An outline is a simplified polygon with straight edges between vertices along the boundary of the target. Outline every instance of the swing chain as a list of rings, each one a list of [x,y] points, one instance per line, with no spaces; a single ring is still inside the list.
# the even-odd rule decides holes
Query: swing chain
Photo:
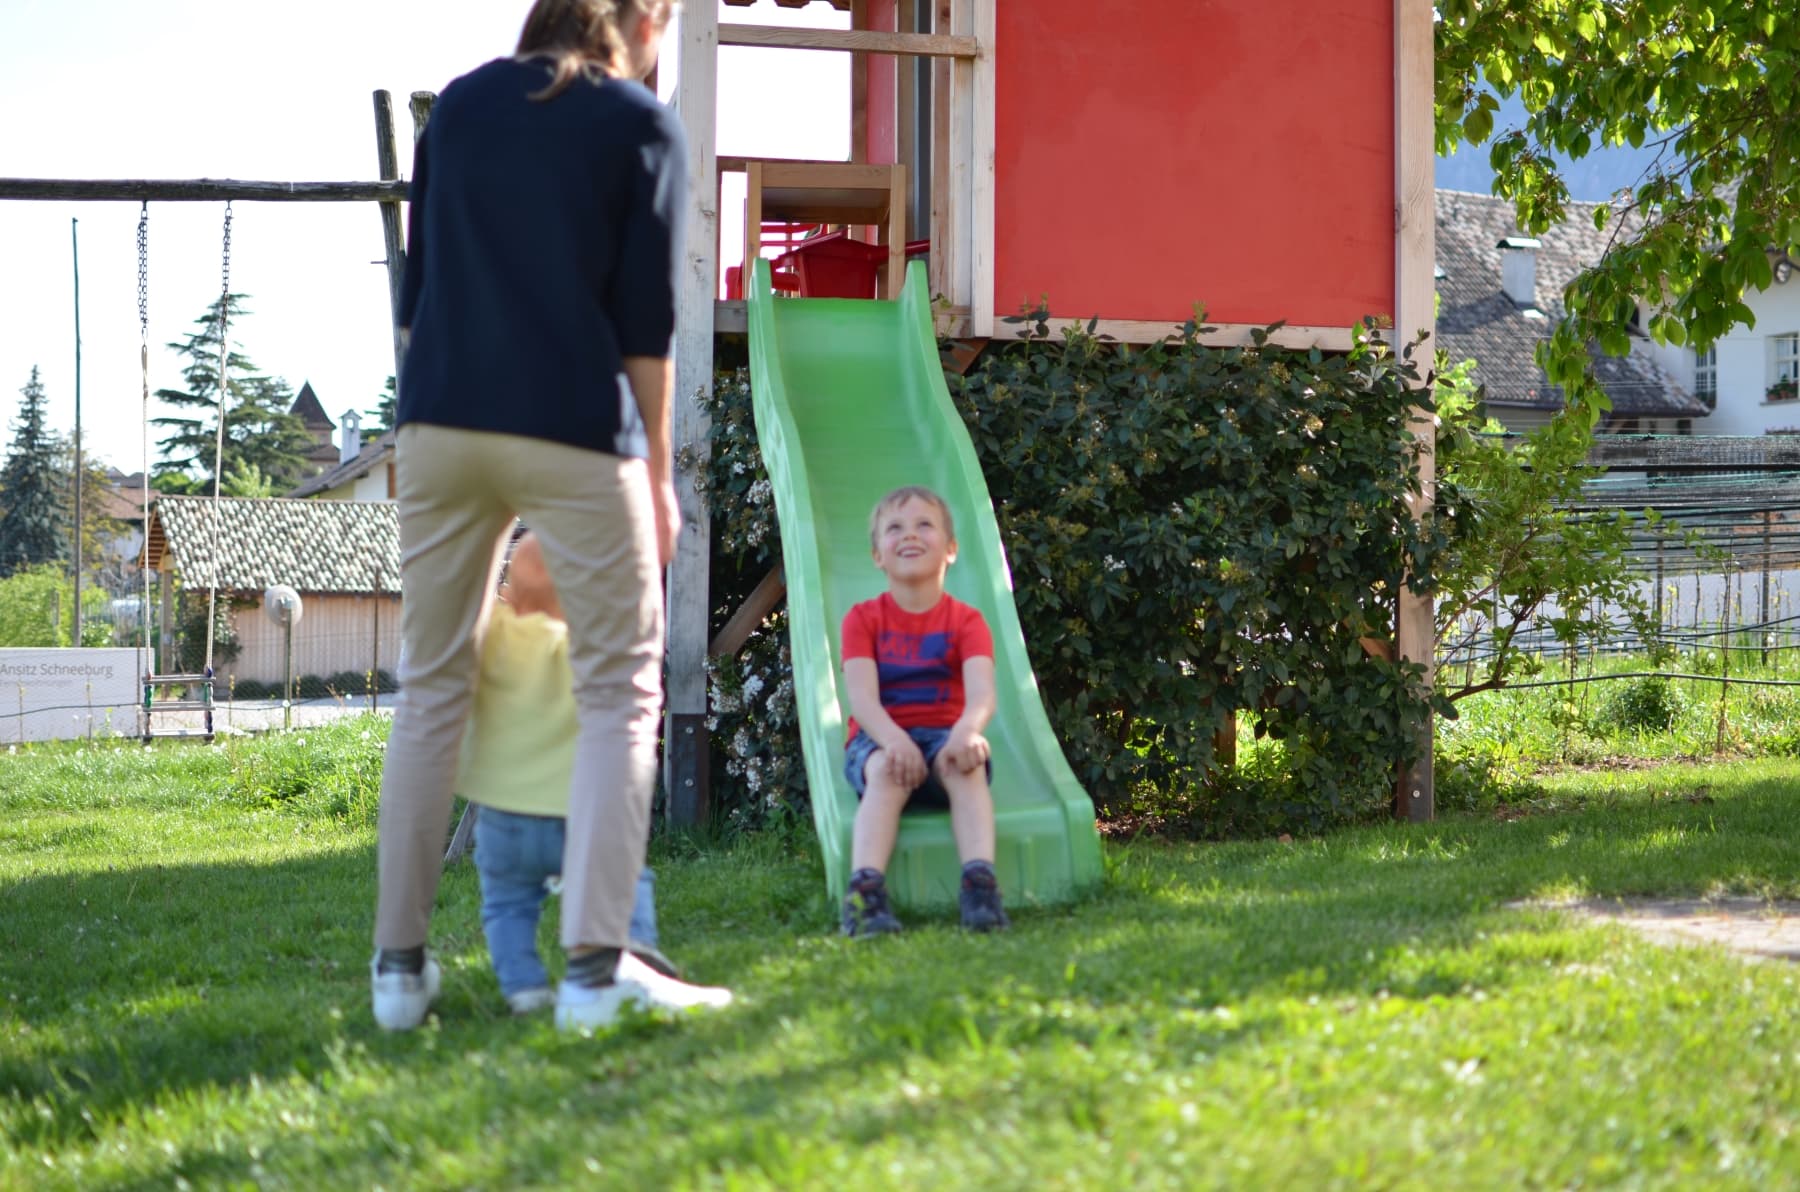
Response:
[[[148,305],[147,284],[148,280],[147,261],[147,230],[148,214],[147,201],[141,205],[140,219],[137,226],[137,284],[137,299],[141,336],[147,342],[147,319]]]
[[[232,221],[233,217],[231,201],[227,200],[225,207],[223,231],[222,274],[222,296],[228,296],[230,292],[231,240]]]

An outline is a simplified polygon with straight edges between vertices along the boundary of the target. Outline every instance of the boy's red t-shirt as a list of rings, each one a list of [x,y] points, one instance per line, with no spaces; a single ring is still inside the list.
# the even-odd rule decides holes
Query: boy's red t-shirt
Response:
[[[844,617],[841,634],[843,659],[870,658],[878,663],[881,705],[901,728],[949,728],[961,716],[965,703],[963,664],[970,657],[994,657],[990,630],[980,612],[946,593],[930,610],[915,614],[900,607],[887,592],[877,598],[855,604]],[[852,716],[847,727],[850,739],[858,732],[858,725]]]

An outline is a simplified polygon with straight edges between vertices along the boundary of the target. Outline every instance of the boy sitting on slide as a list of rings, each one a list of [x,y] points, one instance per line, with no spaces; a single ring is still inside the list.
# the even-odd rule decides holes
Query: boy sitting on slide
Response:
[[[995,822],[990,790],[990,747],[982,732],[995,711],[996,692],[992,637],[981,613],[944,592],[945,575],[958,553],[950,510],[942,498],[930,489],[908,485],[881,498],[870,517],[873,562],[888,578],[888,592],[850,608],[842,624],[843,668],[851,706],[845,773],[860,801],[853,832],[852,873],[843,909],[843,934],[859,938],[902,929],[889,904],[884,874],[894,846],[901,812],[909,805],[949,807],[953,832],[963,864],[960,904],[962,926],[979,932],[1007,927],[995,873]]]
[[[552,879],[560,877],[577,721],[567,643],[567,627],[536,536],[528,533],[517,542],[502,589],[502,602],[493,609],[482,648],[480,675],[463,744],[456,791],[479,806],[475,830],[475,859],[481,887],[483,927],[502,992],[515,1015],[553,1006],[557,1000],[536,945],[539,917]],[[631,921],[628,954],[671,983],[678,976],[674,967],[658,950],[652,871],[645,866],[639,879]],[[730,991],[689,986],[703,1005],[727,1005]]]

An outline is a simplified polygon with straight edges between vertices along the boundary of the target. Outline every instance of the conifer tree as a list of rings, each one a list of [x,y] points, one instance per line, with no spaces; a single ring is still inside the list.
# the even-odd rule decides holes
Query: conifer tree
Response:
[[[288,412],[294,395],[287,381],[259,373],[246,357],[234,350],[228,354],[226,369],[229,406],[222,452],[222,471],[226,477],[252,464],[279,490],[296,483],[307,473],[306,453],[314,443],[300,419]],[[215,300],[195,322],[197,329],[185,340],[167,346],[188,361],[181,371],[187,388],[158,390],[156,398],[192,414],[155,418],[152,422],[170,432],[157,442],[164,460],[159,472],[183,472],[202,479],[202,491],[210,491],[214,456],[219,383],[220,309],[223,303],[231,327],[249,313],[242,294],[231,294]]]
[[[23,398],[8,455],[0,471],[0,578],[32,566],[59,561],[67,556],[64,478],[60,463],[60,442],[46,423],[47,399],[35,365],[29,380],[21,391]]]

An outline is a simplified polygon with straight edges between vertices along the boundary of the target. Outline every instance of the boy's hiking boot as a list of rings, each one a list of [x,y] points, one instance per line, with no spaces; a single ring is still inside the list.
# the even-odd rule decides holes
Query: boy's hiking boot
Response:
[[[844,900],[842,928],[844,935],[855,938],[899,932],[903,927],[890,908],[884,876],[877,870],[863,869],[852,875],[848,892]]]
[[[372,1011],[377,1024],[383,1030],[400,1031],[415,1029],[422,1023],[431,1003],[438,995],[441,982],[440,966],[422,947],[414,957],[412,949],[378,952],[371,962]]]
[[[964,867],[959,900],[962,926],[968,930],[983,932],[1005,929],[1010,925],[1003,908],[996,878],[991,864],[984,862],[972,862]]]

